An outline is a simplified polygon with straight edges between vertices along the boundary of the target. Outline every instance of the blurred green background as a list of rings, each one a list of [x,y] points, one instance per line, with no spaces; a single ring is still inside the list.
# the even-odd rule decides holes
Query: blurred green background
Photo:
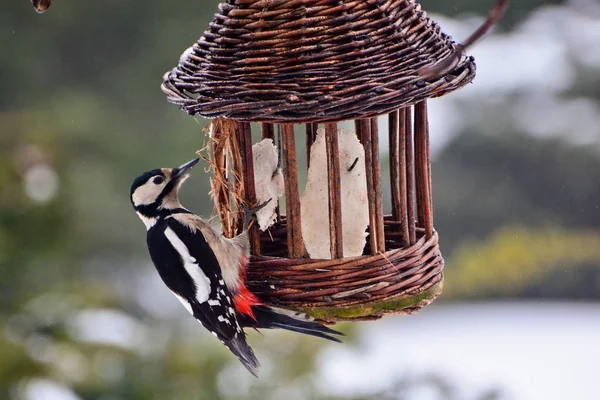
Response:
[[[437,302],[414,317],[389,317],[379,322],[338,326],[350,335],[342,346],[280,332],[250,333],[250,341],[263,365],[261,380],[252,379],[229,353],[189,317],[158,279],[146,253],[144,228],[130,208],[128,193],[132,179],[147,169],[177,165],[192,158],[205,141],[202,129],[208,121],[188,116],[167,102],[159,87],[163,73],[175,66],[181,53],[199,37],[217,8],[216,1],[116,0],[92,1],[56,0],[47,13],[36,15],[28,0],[3,0],[0,9],[0,399],[20,400],[271,399],[593,399],[595,381],[588,368],[598,357],[600,277],[600,9],[596,1],[515,0],[500,27],[471,51],[478,63],[478,76],[471,86],[430,103],[436,224],[447,263],[445,293]],[[458,41],[467,37],[491,7],[492,0],[422,0],[423,7]],[[204,216],[212,214],[207,177],[198,171],[184,190],[183,203]]]

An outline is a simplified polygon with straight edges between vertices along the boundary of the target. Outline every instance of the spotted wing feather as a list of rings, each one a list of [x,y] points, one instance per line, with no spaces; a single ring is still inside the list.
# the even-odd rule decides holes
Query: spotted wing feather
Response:
[[[229,348],[235,354],[251,373],[256,374],[259,365],[253,352],[246,342],[245,335],[238,322],[234,308],[231,294],[224,282],[217,259],[200,231],[193,231],[173,218],[168,218],[160,221],[148,231],[148,245],[152,259],[159,274],[165,283],[173,293],[182,298],[182,302],[187,301],[195,318]],[[190,273],[191,263],[195,264],[202,276],[207,278],[208,287],[208,296],[202,296],[199,302],[198,295],[200,285],[207,285],[193,278],[194,272]],[[184,245],[186,254],[182,254],[182,249],[178,250],[173,238],[169,239],[165,233],[170,229]],[[188,258],[188,264],[186,268],[184,258]]]

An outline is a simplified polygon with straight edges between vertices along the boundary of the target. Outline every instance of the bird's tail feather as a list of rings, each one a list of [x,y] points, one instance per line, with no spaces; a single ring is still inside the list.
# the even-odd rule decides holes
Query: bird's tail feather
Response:
[[[331,329],[313,320],[314,319],[306,314],[283,309],[260,305],[258,306],[253,306],[252,309],[255,319],[244,315],[239,321],[242,326],[260,329],[269,329],[278,328],[318,337],[337,342],[342,341],[333,335],[345,336],[341,332]]]
[[[233,339],[224,343],[237,357],[251,374],[258,378],[258,372],[260,365],[251,347],[247,343],[244,335],[236,335]]]

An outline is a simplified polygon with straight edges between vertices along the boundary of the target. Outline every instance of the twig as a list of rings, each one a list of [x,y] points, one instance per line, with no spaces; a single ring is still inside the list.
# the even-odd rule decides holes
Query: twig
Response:
[[[443,75],[444,75],[453,69],[458,60],[466,50],[484,36],[491,28],[497,24],[504,14],[508,6],[508,0],[498,0],[485,22],[472,34],[462,43],[457,45],[452,53],[447,58],[432,66],[428,66],[421,68],[418,72],[421,77],[426,80]]]

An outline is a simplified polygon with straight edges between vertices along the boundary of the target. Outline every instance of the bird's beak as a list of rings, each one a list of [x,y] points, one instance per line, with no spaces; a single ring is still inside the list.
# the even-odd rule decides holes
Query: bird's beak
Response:
[[[198,163],[200,159],[196,158],[172,170],[171,175],[172,180],[179,181],[188,177],[190,173],[194,166]]]

